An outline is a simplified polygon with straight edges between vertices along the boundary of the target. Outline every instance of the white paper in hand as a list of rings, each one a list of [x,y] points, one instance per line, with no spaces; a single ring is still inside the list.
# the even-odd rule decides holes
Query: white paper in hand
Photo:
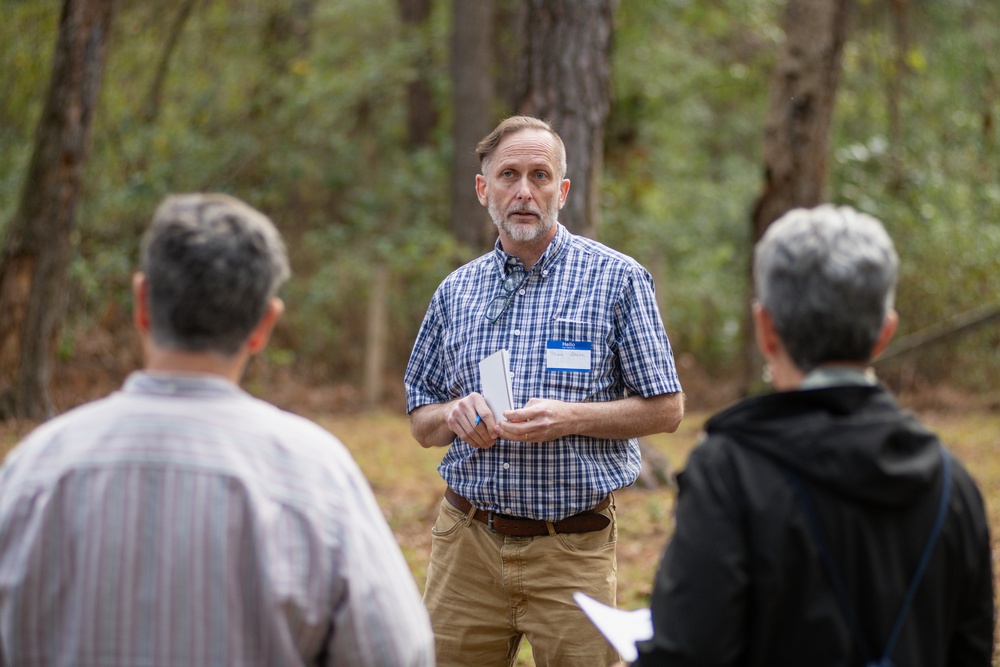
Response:
[[[626,662],[632,662],[638,659],[636,642],[650,639],[653,633],[650,609],[646,608],[630,611],[620,610],[604,604],[578,591],[572,596],[576,602]]]
[[[496,423],[502,422],[504,412],[513,408],[512,399],[512,390],[509,369],[509,352],[505,349],[501,349],[479,362],[481,386],[481,392],[490,408]]]

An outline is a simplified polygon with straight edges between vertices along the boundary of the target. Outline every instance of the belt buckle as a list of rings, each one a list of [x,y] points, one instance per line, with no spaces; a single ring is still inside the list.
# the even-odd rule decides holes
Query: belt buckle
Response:
[[[487,514],[488,522],[487,520],[487,525],[490,530],[495,532],[494,525],[494,511],[488,511]]]

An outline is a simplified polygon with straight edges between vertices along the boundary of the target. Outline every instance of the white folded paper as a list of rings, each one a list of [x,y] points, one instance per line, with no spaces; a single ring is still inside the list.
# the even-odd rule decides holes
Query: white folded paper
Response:
[[[512,390],[509,368],[509,352],[505,349],[501,349],[479,362],[480,376],[482,393],[494,416],[494,420],[498,423],[503,420],[503,413],[508,410],[513,409]]]
[[[572,596],[576,602],[625,661],[632,662],[638,659],[636,642],[651,639],[653,631],[650,609],[646,608],[630,611],[617,609],[604,604],[579,591]]]

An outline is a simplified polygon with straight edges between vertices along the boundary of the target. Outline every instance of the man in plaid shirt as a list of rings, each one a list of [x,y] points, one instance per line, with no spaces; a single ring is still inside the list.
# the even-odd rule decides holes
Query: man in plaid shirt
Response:
[[[618,658],[571,599],[577,589],[612,606],[616,602],[616,529],[613,492],[634,482],[641,466],[637,437],[676,430],[683,415],[683,397],[669,343],[655,301],[651,275],[632,258],[570,232],[556,220],[569,192],[564,144],[549,124],[524,115],[506,119],[477,146],[483,173],[476,178],[477,193],[500,232],[494,250],[449,274],[434,294],[414,346],[405,379],[412,434],[423,447],[449,447],[438,469],[448,486],[434,530],[424,598],[436,633],[438,665],[511,665],[523,636],[529,639],[537,665],[608,665]],[[513,407],[497,422],[481,392],[478,362],[501,349],[509,351]]]

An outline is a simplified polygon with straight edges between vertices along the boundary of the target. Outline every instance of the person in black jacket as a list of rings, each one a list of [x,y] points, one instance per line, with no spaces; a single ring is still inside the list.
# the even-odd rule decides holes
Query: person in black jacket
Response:
[[[660,562],[652,596],[653,638],[637,644],[640,665],[811,667],[891,664],[902,667],[990,665],[993,648],[994,610],[989,531],[982,496],[968,472],[916,418],[899,407],[867,366],[893,335],[898,318],[892,307],[899,259],[881,222],[848,208],[828,206],[791,211],[767,230],[755,249],[755,331],[774,393],[750,398],[712,417],[679,480],[675,532]],[[939,534],[931,539],[940,513]]]

